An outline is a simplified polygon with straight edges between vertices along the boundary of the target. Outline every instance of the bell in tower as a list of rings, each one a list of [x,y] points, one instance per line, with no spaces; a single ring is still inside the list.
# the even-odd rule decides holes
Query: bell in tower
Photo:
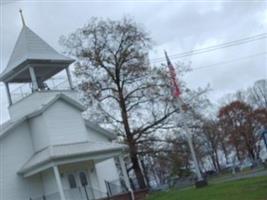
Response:
[[[9,104],[11,106],[19,100],[23,100],[26,95],[22,95],[20,99],[14,97],[14,94],[10,90],[10,85],[15,84],[15,85],[24,84],[28,85],[29,88],[28,95],[39,92],[50,91],[54,89],[47,84],[48,80],[55,75],[65,70],[68,81],[68,90],[73,89],[73,86],[69,69],[69,65],[74,62],[74,60],[60,54],[30,29],[26,26],[21,9],[20,12],[23,26],[12,53],[7,66],[0,76],[0,81],[4,82],[6,87]]]

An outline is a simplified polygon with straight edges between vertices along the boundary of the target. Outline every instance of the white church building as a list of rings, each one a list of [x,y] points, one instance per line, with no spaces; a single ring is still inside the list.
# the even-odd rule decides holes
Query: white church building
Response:
[[[123,188],[131,192],[130,185],[123,159],[127,146],[113,142],[116,135],[83,118],[81,114],[85,109],[78,99],[73,87],[69,65],[75,61],[60,54],[24,24],[7,66],[0,76],[0,81],[5,84],[9,103],[9,109],[10,120],[1,125],[0,134],[0,200],[80,200],[103,199],[114,191],[123,192]],[[65,72],[69,89],[62,90],[47,86],[47,81],[57,74]],[[29,87],[29,92],[19,96],[11,90],[11,86],[23,84]],[[117,181],[118,189],[108,184]]]

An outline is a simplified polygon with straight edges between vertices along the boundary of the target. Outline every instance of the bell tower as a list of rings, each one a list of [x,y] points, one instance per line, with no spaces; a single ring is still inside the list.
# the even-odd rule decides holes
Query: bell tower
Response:
[[[69,69],[69,65],[74,62],[74,60],[58,53],[57,51],[48,44],[29,28],[26,24],[21,9],[20,12],[22,23],[22,29],[16,42],[15,46],[8,62],[7,66],[0,75],[0,81],[3,82],[6,88],[9,105],[9,109],[19,102],[26,100],[26,97],[33,95],[36,93],[55,92],[56,89],[48,85],[48,83],[51,78],[65,70],[65,76],[67,80],[67,86],[64,90],[69,92],[73,90],[73,85]],[[13,93],[10,88],[13,85],[22,85],[26,86],[27,92],[18,98],[17,93]],[[58,93],[59,91],[58,87],[57,89]]]

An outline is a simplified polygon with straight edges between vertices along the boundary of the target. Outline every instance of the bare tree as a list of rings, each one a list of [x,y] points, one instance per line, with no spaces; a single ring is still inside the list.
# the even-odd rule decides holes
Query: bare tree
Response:
[[[265,120],[266,114],[265,110],[254,111],[250,105],[240,101],[234,101],[228,105],[221,108],[219,112],[219,116],[220,124],[223,124],[223,127],[228,130],[226,137],[228,138],[229,144],[233,145],[236,151],[239,162],[240,161],[247,156],[253,161],[259,159],[260,146],[258,145],[260,138],[260,136],[256,134],[256,130],[259,128],[261,123]]]
[[[261,79],[263,80],[259,80],[254,83],[253,87],[252,87],[247,90],[248,96],[248,103],[249,103],[255,107],[260,108],[267,108],[267,80],[265,79]]]
[[[66,49],[66,53],[76,58],[75,69],[75,73],[79,81],[79,88],[82,92],[84,101],[88,107],[86,114],[87,117],[98,122],[106,127],[113,128],[129,147],[129,153],[131,158],[132,166],[138,181],[140,188],[146,187],[145,181],[142,173],[138,158],[140,151],[140,146],[150,139],[150,135],[154,133],[155,131],[165,127],[170,116],[179,110],[173,107],[168,78],[168,74],[160,68],[150,67],[148,60],[148,52],[151,46],[151,40],[148,34],[138,25],[130,19],[124,17],[121,21],[107,20],[103,20],[94,18],[90,20],[88,24],[66,37],[62,37],[61,40]]]
[[[253,85],[253,86],[246,89],[236,91],[235,93],[231,93],[224,96],[221,100],[222,107],[223,106],[229,104],[234,101],[242,101],[247,103],[251,105],[252,107],[257,108],[267,108],[267,79],[260,79],[262,80],[257,80]]]
[[[222,138],[219,131],[218,130],[218,125],[216,121],[212,120],[206,120],[203,126],[203,135],[205,139],[205,145],[208,156],[210,156],[211,159],[215,169],[218,173],[221,169],[221,168],[219,160],[219,155],[221,140]]]

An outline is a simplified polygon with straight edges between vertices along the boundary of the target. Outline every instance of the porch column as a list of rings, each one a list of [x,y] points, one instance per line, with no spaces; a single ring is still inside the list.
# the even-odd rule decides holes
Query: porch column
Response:
[[[4,82],[7,94],[9,105],[12,105],[12,102],[11,95],[8,82]]]
[[[66,200],[64,193],[64,192],[60,176],[59,171],[57,166],[53,166],[53,169],[57,184],[60,196],[60,199],[62,200]]]
[[[122,155],[120,155],[119,158],[120,166],[122,171],[123,177],[127,187],[129,190],[131,194],[132,200],[133,200],[135,199],[133,190],[132,190],[129,179],[127,172],[127,171]]]
[[[36,75],[33,67],[29,67],[29,70],[32,83],[33,89],[33,91],[36,91],[38,89],[38,85]]]
[[[66,69],[66,72],[69,84],[70,88],[70,89],[74,89],[71,76],[70,71],[68,66]]]

